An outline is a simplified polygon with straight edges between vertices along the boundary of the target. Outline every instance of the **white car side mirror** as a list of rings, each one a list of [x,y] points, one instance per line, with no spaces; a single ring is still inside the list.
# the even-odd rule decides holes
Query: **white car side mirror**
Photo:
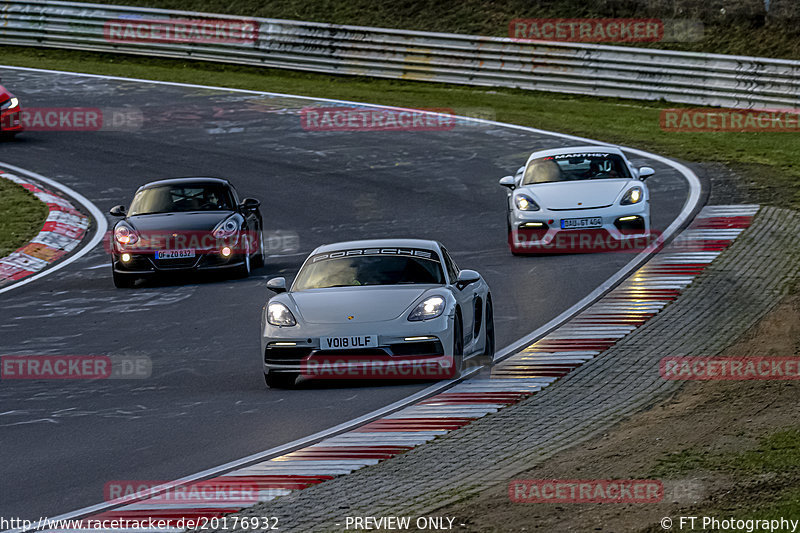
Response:
[[[509,175],[510,176],[505,176],[499,180],[499,184],[503,186],[507,187],[512,190],[515,189],[516,185],[516,181],[514,177]]]
[[[638,175],[639,179],[643,181],[647,178],[655,174],[655,170],[653,168],[644,166],[646,167],[640,167],[638,170]]]

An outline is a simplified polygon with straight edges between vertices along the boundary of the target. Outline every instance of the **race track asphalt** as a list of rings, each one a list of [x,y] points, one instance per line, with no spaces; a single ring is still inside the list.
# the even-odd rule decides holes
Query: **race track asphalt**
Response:
[[[52,516],[103,501],[103,485],[114,480],[171,480],[314,433],[396,401],[429,385],[425,383],[312,384],[290,391],[265,389],[259,358],[259,315],[269,293],[264,280],[276,275],[292,276],[307,253],[322,243],[360,238],[415,237],[441,240],[462,267],[480,271],[493,291],[498,348],[507,345],[563,312],[634,257],[629,253],[512,257],[507,248],[504,215],[505,192],[496,180],[515,171],[533,150],[575,144],[570,140],[492,125],[460,124],[448,131],[368,132],[323,132],[303,130],[299,112],[305,106],[330,106],[311,100],[0,68],[3,84],[18,95],[26,108],[101,108],[107,119],[122,109],[137,120],[91,132],[27,132],[13,142],[0,143],[0,160],[50,177],[78,191],[106,212],[113,204],[128,204],[135,189],[146,181],[171,176],[208,175],[228,177],[243,195],[261,199],[266,229],[297,236],[298,250],[276,255],[246,280],[186,279],[118,291],[112,284],[108,257],[102,246],[53,275],[0,295],[0,355],[141,355],[151,357],[154,372],[148,380],[0,381],[0,516],[28,518]],[[686,182],[673,168],[633,156],[634,165],[652,165],[658,172],[651,180],[653,226],[662,230],[676,217],[689,191]]]

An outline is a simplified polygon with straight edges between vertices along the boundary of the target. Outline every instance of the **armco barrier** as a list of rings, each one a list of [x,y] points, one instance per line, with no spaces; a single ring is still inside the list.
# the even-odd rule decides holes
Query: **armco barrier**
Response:
[[[800,61],[560,42],[520,42],[515,39],[400,30],[142,8],[40,0],[8,0],[0,4],[0,44],[102,51],[213,61],[329,73],[535,90],[742,108],[800,108]]]

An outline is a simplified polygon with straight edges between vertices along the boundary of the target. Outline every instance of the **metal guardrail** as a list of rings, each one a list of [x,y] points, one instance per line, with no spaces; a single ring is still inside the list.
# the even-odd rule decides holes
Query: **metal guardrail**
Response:
[[[514,39],[351,26],[154,9],[43,0],[7,0],[0,4],[0,44],[64,48],[202,60],[327,73],[522,89],[728,107],[777,109],[800,108],[800,61],[561,42],[521,42]]]

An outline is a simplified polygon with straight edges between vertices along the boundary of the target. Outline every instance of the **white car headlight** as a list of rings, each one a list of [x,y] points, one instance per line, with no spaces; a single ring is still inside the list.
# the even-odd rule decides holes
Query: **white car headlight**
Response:
[[[297,323],[295,318],[289,309],[284,304],[277,302],[273,302],[268,305],[267,310],[267,322],[272,325],[284,327],[293,326]]]
[[[222,239],[230,237],[237,233],[241,226],[239,218],[234,215],[226,219],[219,223],[212,233],[215,238]]]
[[[633,187],[627,191],[620,202],[621,205],[629,205],[638,203],[642,201],[643,197],[643,189],[637,186]]]
[[[433,296],[428,298],[419,304],[417,306],[408,317],[408,321],[420,321],[435,318],[439,316],[443,313],[446,306],[446,302],[444,298],[440,296]]]
[[[14,98],[11,98],[7,101],[1,104],[0,105],[0,110],[14,109],[15,108],[19,105],[19,101],[16,97],[12,97]]]
[[[514,202],[516,206],[519,210],[526,211],[537,211],[541,209],[536,202],[532,198],[527,195],[523,194],[519,194],[515,196]]]

